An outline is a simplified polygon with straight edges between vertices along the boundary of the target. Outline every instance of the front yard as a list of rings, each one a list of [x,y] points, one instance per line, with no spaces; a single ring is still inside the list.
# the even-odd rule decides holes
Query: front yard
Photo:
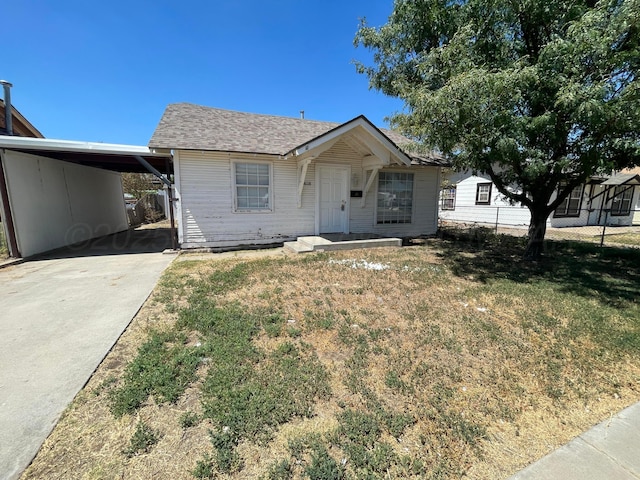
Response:
[[[429,240],[424,245],[395,249],[374,249],[278,258],[189,261],[187,254],[168,269],[152,296],[64,416],[22,478],[35,478],[212,478],[319,479],[364,478],[504,478],[640,398],[640,251],[554,242],[548,258],[538,264],[521,263],[518,238],[488,236],[472,243]]]

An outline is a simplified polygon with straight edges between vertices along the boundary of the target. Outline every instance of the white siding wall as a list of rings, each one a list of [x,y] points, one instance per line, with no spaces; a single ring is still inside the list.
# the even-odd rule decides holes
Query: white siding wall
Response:
[[[528,226],[530,221],[530,214],[528,209],[518,204],[511,206],[507,200],[498,191],[496,187],[492,185],[490,205],[476,205],[477,184],[491,182],[490,178],[472,175],[468,173],[453,173],[449,178],[449,183],[456,186],[455,210],[440,210],[440,217],[447,220],[469,223],[511,225],[509,226]],[[593,225],[603,225],[605,220],[604,212],[600,215],[600,210],[605,199],[605,195],[599,195],[605,187],[595,184],[592,191],[590,185],[585,185],[582,198],[580,215],[575,217],[555,217],[553,213],[548,218],[547,225],[554,227],[569,227]],[[633,210],[629,216],[608,216],[607,225],[630,226],[633,221]],[[640,201],[640,188],[635,188],[632,205]],[[588,200],[590,195],[596,197],[589,206]],[[551,201],[556,198],[553,194]]]
[[[588,199],[590,194],[591,188],[589,185],[585,185],[583,190],[579,216],[567,217],[560,216],[558,217],[554,216],[554,212],[550,215],[547,223],[552,227],[564,227],[585,226],[591,224],[595,225],[598,223],[594,223],[596,218],[593,213],[590,214],[587,209],[591,208],[596,209],[600,208],[603,196],[601,195],[593,201],[591,207],[588,204]],[[599,186],[595,186],[592,194],[597,195],[603,188]],[[551,201],[555,200],[557,196],[555,192],[551,197]],[[590,224],[589,220],[593,221]]]
[[[21,255],[26,257],[78,242],[128,229],[120,174],[113,172],[34,155],[8,151],[4,151],[3,159],[10,205],[14,221],[18,245]]]
[[[440,210],[440,217],[444,219],[472,223],[495,224],[497,219],[501,225],[528,226],[530,221],[530,214],[528,209],[519,205],[511,205],[501,193],[492,184],[490,205],[476,205],[477,186],[481,183],[491,183],[490,178],[470,175],[466,176],[452,177],[451,182],[457,181],[455,210]]]
[[[556,227],[596,225],[604,225],[606,219],[608,226],[631,226],[633,223],[634,210],[633,212],[636,197],[640,197],[640,189],[635,186],[631,202],[631,211],[629,215],[606,215],[602,208],[611,208],[611,199],[607,204],[606,199],[606,194],[603,194],[606,186],[598,185],[594,185],[592,190],[591,185],[586,185],[583,192],[580,217],[555,217],[551,216],[551,226]],[[590,195],[594,198],[591,204],[587,203]],[[613,190],[611,190],[609,195],[613,195]]]
[[[276,156],[187,151],[180,151],[175,159],[179,177],[178,189],[180,218],[180,243],[185,248],[204,246],[225,246],[279,242],[294,238],[299,235],[312,234],[314,230],[315,195],[311,188],[305,187],[301,209],[297,207],[297,163],[291,160],[285,161]],[[232,182],[232,161],[270,161],[273,171],[273,211],[254,213],[234,212]],[[307,179],[314,178],[309,168]]]
[[[351,165],[350,190],[362,190],[365,183],[362,167],[362,157],[344,142],[340,141],[309,164],[307,171],[301,206],[297,203],[297,164],[295,159],[284,160],[276,156],[193,151],[179,151],[175,156],[177,197],[178,197],[179,240],[183,248],[227,246],[280,242],[302,236],[316,234],[316,202],[315,173],[317,164]],[[434,167],[410,169],[415,174],[414,197],[414,220],[412,224],[398,225],[375,225],[375,207],[377,195],[377,181],[371,188],[366,198],[365,208],[361,208],[361,198],[348,199],[350,215],[350,231],[354,233],[376,233],[386,235],[405,235],[434,234],[437,228],[437,198],[439,187],[439,169]],[[273,213],[237,213],[233,211],[232,162],[237,161],[270,161],[273,169]]]

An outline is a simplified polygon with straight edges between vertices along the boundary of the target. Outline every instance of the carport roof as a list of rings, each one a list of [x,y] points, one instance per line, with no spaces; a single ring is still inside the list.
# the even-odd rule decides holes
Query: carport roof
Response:
[[[135,158],[141,157],[163,174],[172,174],[172,162],[166,161],[172,157],[170,151],[158,151],[152,150],[145,146],[139,146],[103,143],[33,138],[0,135],[0,149],[4,149],[39,155],[64,161],[120,172],[134,172],[145,173],[149,171]]]

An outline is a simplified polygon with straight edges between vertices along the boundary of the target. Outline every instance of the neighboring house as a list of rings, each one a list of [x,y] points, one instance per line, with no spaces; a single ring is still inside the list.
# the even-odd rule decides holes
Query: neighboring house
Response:
[[[469,172],[452,172],[445,180],[446,184],[441,193],[440,217],[447,220],[477,223],[495,224],[497,219],[501,225],[525,226],[529,224],[530,214],[528,209],[518,204],[513,206],[497,189],[488,177],[473,175]]]
[[[633,225],[640,225],[640,193],[637,196],[636,202],[633,208],[635,210],[633,214]],[[626,174],[631,174],[635,175],[640,176],[640,166],[638,167],[622,170],[621,173]]]
[[[11,109],[12,113],[12,135],[24,137],[43,138],[45,137],[12,105]],[[0,100],[0,135],[7,135],[6,126],[6,113],[4,100]]]
[[[179,242],[183,248],[204,247],[223,247],[284,242],[300,236],[328,233],[366,233],[384,236],[409,236],[436,233],[442,158],[412,155],[401,148],[410,141],[396,133],[379,129],[362,115],[342,124],[284,117],[237,112],[183,103],[168,106],[149,143],[150,148],[157,151],[173,150]]]
[[[552,227],[603,225],[612,225],[627,226],[632,225],[635,207],[640,201],[640,174],[629,171],[601,177],[593,177],[586,183],[575,188],[569,196],[560,204],[549,218],[547,224]],[[530,221],[530,211],[519,203],[513,204],[499,192],[488,176],[474,175],[470,172],[450,174],[441,193],[441,208],[440,217],[446,220],[475,223],[483,223],[516,226],[528,226]]]

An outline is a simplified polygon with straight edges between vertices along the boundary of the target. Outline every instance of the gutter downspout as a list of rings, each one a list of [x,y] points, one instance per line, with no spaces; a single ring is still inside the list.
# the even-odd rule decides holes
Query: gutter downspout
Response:
[[[5,127],[8,135],[13,136],[12,117],[12,110],[10,89],[13,85],[11,83],[5,80],[0,80],[0,84],[3,86],[4,92],[5,116]]]

